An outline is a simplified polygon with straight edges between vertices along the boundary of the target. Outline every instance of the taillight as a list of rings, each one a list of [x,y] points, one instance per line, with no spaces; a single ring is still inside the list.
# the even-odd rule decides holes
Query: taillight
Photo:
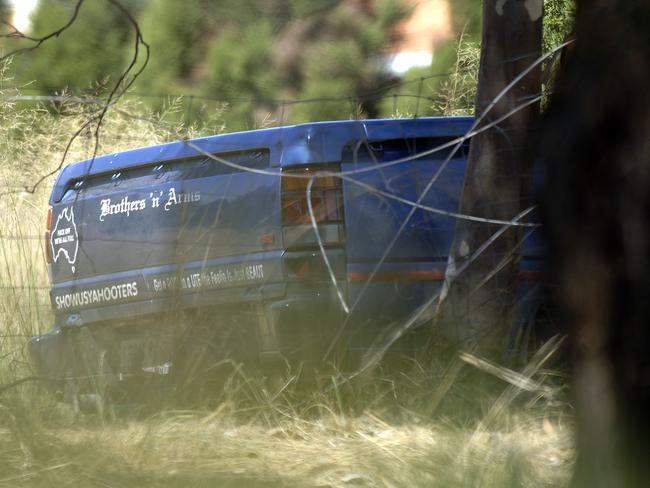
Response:
[[[293,169],[287,169],[283,171],[282,186],[282,219],[283,225],[311,224],[307,199],[307,190],[309,177],[320,172],[337,172],[341,169],[337,166],[327,165],[329,166],[304,167]],[[311,202],[316,223],[334,223],[343,221],[343,202],[342,187],[340,178],[328,175],[315,177],[311,189]]]
[[[48,210],[46,225],[45,238],[45,254],[47,263],[50,264],[53,262],[51,243],[51,238],[52,216],[52,210],[51,206]]]

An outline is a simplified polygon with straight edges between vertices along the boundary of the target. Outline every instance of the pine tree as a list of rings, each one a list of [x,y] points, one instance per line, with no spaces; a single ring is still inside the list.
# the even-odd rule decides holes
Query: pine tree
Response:
[[[392,35],[392,27],[409,12],[401,0],[382,0],[375,2],[340,0],[317,2],[302,0],[277,0],[270,2],[248,0],[237,9],[228,10],[223,6],[214,13],[220,17],[219,28],[213,32],[206,67],[205,93],[212,96],[230,98],[227,127],[242,128],[259,125],[266,115],[288,122],[348,118],[354,115],[369,117],[381,115],[377,98],[363,96],[382,87],[389,79],[383,60],[384,50]],[[282,106],[278,103],[268,104],[267,99],[309,100],[313,101]]]
[[[239,129],[260,125],[269,117],[282,122],[347,118],[353,115],[372,117],[383,115],[379,97],[365,95],[376,92],[394,80],[385,67],[385,50],[394,37],[394,25],[408,14],[407,0],[221,0],[217,2],[206,0],[120,0],[137,16],[144,39],[151,46],[151,56],[147,67],[135,86],[135,92],[152,95],[143,99],[160,109],[168,99],[159,95],[186,94],[228,99],[228,129]],[[107,0],[86,0],[74,25],[60,36],[39,48],[39,55],[16,58],[14,65],[19,83],[32,83],[46,93],[67,88],[77,91],[117,77],[132,56],[133,31],[126,18]],[[33,34],[37,36],[52,32],[65,24],[72,14],[75,2],[58,0],[42,0],[34,14]],[[321,99],[321,103],[287,104],[285,113],[281,104],[268,101],[281,99],[292,100],[305,99]],[[197,104],[190,110],[188,103],[184,115],[191,118],[198,115]],[[216,104],[206,102],[208,107],[215,108]]]
[[[405,3],[397,0],[382,0],[373,4],[362,2],[339,2],[324,13],[320,14],[313,29],[314,35],[304,45],[302,59],[304,67],[300,75],[299,97],[303,99],[320,99],[322,101],[297,105],[292,117],[297,121],[348,118],[352,116],[375,117],[380,115],[380,98],[373,94],[393,80],[385,67],[383,55],[390,40],[393,27],[407,15],[408,9]]]
[[[150,46],[150,61],[137,86],[140,90],[150,93],[164,93],[185,92],[190,85],[194,71],[203,58],[205,49],[203,39],[207,29],[207,18],[201,0],[149,0],[140,20],[143,37]]]
[[[132,27],[122,13],[116,7],[105,1],[85,1],[81,7],[78,17],[70,28],[65,31],[58,37],[44,44],[36,51],[38,55],[21,56],[15,59],[14,64],[19,80],[24,83],[36,82],[32,85],[44,92],[53,92],[68,88],[73,91],[84,90],[94,85],[116,80],[127,63],[127,49],[131,49],[133,38]],[[41,0],[33,15],[32,35],[37,37],[48,34],[64,26],[73,14],[74,4],[51,0]],[[138,4],[137,0],[122,0],[125,7],[132,8]]]
[[[270,22],[264,19],[243,28],[229,27],[212,41],[207,60],[207,74],[205,84],[206,91],[215,96],[228,99],[229,109],[226,115],[226,124],[229,130],[252,128],[261,124],[265,116],[272,108],[267,101],[275,96],[278,90],[278,83],[271,57],[272,34]],[[256,117],[256,109],[264,112],[260,117]]]

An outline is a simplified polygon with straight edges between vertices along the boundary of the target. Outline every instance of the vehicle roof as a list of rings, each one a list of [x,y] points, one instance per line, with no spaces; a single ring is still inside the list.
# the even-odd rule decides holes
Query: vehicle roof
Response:
[[[197,156],[202,154],[188,144],[191,143],[205,151],[213,154],[262,149],[269,149],[271,166],[285,166],[336,162],[340,161],[343,148],[349,144],[364,140],[369,142],[405,138],[430,137],[456,137],[465,133],[473,122],[473,117],[423,117],[406,119],[382,119],[318,122],[224,134],[179,141],[109,154],[67,165],[61,171],[54,185],[50,200],[51,204],[60,201],[71,182],[98,175],[115,173],[131,167],[145,166],[167,161]]]

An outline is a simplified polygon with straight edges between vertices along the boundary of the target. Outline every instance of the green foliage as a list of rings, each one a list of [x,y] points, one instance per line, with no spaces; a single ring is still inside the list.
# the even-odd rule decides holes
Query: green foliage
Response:
[[[338,100],[324,100],[319,103],[297,105],[292,115],[295,122],[355,117],[375,117],[380,114],[381,100],[372,97],[364,98],[366,94],[374,92],[390,81],[383,64],[381,56],[390,40],[390,29],[410,12],[403,3],[395,0],[384,0],[376,4],[376,9],[366,9],[348,2],[342,2],[319,18],[319,34],[305,45],[299,92],[300,99],[339,98]],[[349,100],[339,99],[348,96]]]
[[[207,27],[206,18],[201,0],[187,0],[180,2],[176,0],[149,0],[140,21],[143,37],[150,46],[150,56],[149,63],[138,84],[139,88],[144,89],[148,92],[169,93],[181,87],[186,87],[191,79],[193,70],[201,59],[204,52],[201,39]]]
[[[480,57],[480,47],[482,12],[480,0],[456,0],[450,3],[455,27],[461,34],[458,40],[442,46],[432,65],[436,73],[451,72],[450,77],[439,84],[436,91],[433,107],[435,113],[443,115],[460,115],[474,113],[474,107]],[[575,0],[544,0],[543,39],[543,51],[547,52],[565,41],[572,28],[575,11]]]
[[[92,85],[116,79],[127,64],[126,45],[131,46],[133,38],[130,25],[120,11],[108,2],[102,1],[88,1],[83,4],[73,25],[59,36],[45,43],[35,52],[16,58],[14,66],[18,75],[18,80],[27,83],[36,80],[36,87],[46,92],[59,91],[66,87],[72,89],[86,89]],[[54,0],[41,0],[33,15],[33,23],[32,36],[42,36],[53,32],[64,26],[73,15],[73,4]],[[135,4],[135,0],[124,2],[128,6]]]
[[[480,48],[478,43],[461,35],[456,43],[456,47],[453,51],[455,55],[455,61],[450,76],[442,81],[436,94],[433,106],[436,114],[451,116],[474,114],[480,59]]]
[[[434,48],[431,66],[424,68],[413,68],[402,77],[406,80],[416,80],[410,83],[388,93],[389,97],[382,102],[382,112],[395,117],[422,115],[464,115],[473,113],[478,63],[477,60],[481,37],[482,23],[482,0],[454,0],[449,2],[452,20],[452,30],[458,34],[458,39],[448,41]],[[418,95],[426,95],[429,99],[418,99]],[[389,95],[402,95],[394,98]]]
[[[543,48],[544,52],[548,52],[566,40],[568,34],[571,32],[575,15],[575,0],[545,0],[544,5],[545,10],[543,24]]]
[[[457,40],[446,43],[435,51],[431,66],[414,68],[404,74],[404,79],[410,81],[395,89],[388,92],[382,103],[382,112],[393,117],[404,117],[440,115],[451,116],[470,115],[474,113],[474,109],[480,57],[480,44],[462,32]]]
[[[442,78],[436,74],[433,65],[426,67],[416,67],[412,68],[403,74],[403,79],[408,81],[400,86],[384,93],[380,103],[380,112],[385,115],[396,118],[401,118],[419,116],[426,116],[437,115],[431,103],[431,95],[438,91]]]
[[[241,29],[230,27],[213,39],[209,49],[206,66],[207,74],[205,84],[206,92],[214,96],[227,98],[232,100],[226,121],[229,128],[234,130],[250,128],[261,125],[255,118],[255,108],[264,105],[264,101],[273,97],[277,89],[277,78],[271,62],[270,49],[272,38],[271,24],[267,20],[263,19]]]
[[[230,105],[229,126],[240,128],[260,125],[259,109],[292,122],[347,118],[354,115],[378,115],[377,100],[362,100],[359,107],[355,102],[365,93],[374,91],[388,80],[380,57],[391,38],[391,28],[407,14],[408,10],[402,0],[381,0],[373,6],[354,2],[336,1],[277,0],[273,2],[257,2],[250,0],[243,7],[234,10],[253,13],[246,18],[222,10],[225,28],[215,32],[207,60],[205,92],[213,96],[234,98]],[[250,101],[256,99],[318,99],[322,101],[275,108]]]
[[[394,26],[409,13],[406,0],[379,0],[372,2],[341,0],[222,0],[218,2],[206,0],[125,0],[126,7],[138,18],[144,39],[152,47],[149,64],[135,86],[135,91],[152,95],[147,102],[150,107],[161,110],[165,100],[159,94],[182,94],[228,100],[229,105],[228,126],[232,129],[249,128],[267,123],[267,118],[282,118],[286,122],[382,115],[379,104],[375,98],[362,99],[364,94],[375,92],[393,80],[384,66],[384,54],[394,35]],[[84,2],[75,24],[59,37],[45,44],[30,56],[17,58],[14,64],[19,85],[34,81],[35,86],[49,92],[67,88],[75,92],[106,83],[120,74],[133,55],[133,31],[126,18],[107,1],[92,0]],[[42,0],[34,14],[33,34],[37,36],[52,32],[64,25],[72,16],[74,3],[63,0]],[[334,97],[344,101],[286,105],[265,102],[279,99],[294,100]],[[181,117],[193,120],[206,109],[194,101]]]
[[[363,63],[363,55],[360,46],[348,39],[343,38],[337,42],[311,45],[306,51],[304,67],[304,80],[301,92],[301,98],[308,99],[352,97],[356,90],[355,82],[358,77],[358,72]],[[294,113],[294,121],[299,122],[311,120],[326,120],[340,118],[344,114],[352,114],[354,109],[350,102],[345,100],[324,101],[298,105]]]
[[[575,0],[545,0],[545,12],[543,22],[543,52],[549,52],[561,44],[566,41],[573,28],[575,15]],[[551,93],[557,76],[559,67],[558,55],[546,61],[543,65],[543,92],[547,93]],[[542,110],[545,110],[550,100],[548,96],[542,99]]]
[[[408,116],[468,112],[473,105],[473,81],[468,50],[458,53],[461,43],[453,41],[437,47],[431,67],[413,69],[403,77],[415,81],[388,92],[382,90],[399,79],[386,70],[385,55],[396,34],[394,27],[410,13],[411,4],[405,0],[378,0],[371,2],[346,0],[188,0],[124,0],[125,5],[138,19],[144,38],[151,47],[151,58],[134,91],[154,96],[144,99],[150,108],[162,110],[168,100],[157,96],[163,94],[183,94],[193,97],[176,116],[180,120],[191,121],[205,116],[213,108],[222,109],[221,100],[228,100],[227,125],[232,130],[256,127],[275,121],[289,122],[394,115]],[[115,79],[133,55],[133,32],[126,19],[106,0],[87,0],[84,4],[73,27],[32,54],[17,58],[14,64],[18,84],[35,81],[34,86],[50,91],[66,87],[75,92]],[[481,0],[456,0],[450,2],[454,30],[462,33],[463,43],[476,45],[481,36]],[[72,14],[73,2],[65,0],[42,0],[34,14],[34,35],[50,33],[65,24]],[[567,23],[561,7],[573,0],[546,0],[551,17],[547,27],[549,39],[557,37]],[[307,103],[280,104],[278,100],[320,100]],[[449,80],[435,74],[454,73]],[[218,101],[200,101],[201,95]]]

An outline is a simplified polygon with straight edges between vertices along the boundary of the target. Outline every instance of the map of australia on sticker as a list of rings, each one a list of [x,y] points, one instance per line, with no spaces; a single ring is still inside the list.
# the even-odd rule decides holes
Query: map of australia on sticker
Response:
[[[67,207],[60,212],[51,233],[50,241],[53,259],[56,264],[62,255],[71,266],[75,264],[79,247],[77,227],[75,223],[73,207]]]

